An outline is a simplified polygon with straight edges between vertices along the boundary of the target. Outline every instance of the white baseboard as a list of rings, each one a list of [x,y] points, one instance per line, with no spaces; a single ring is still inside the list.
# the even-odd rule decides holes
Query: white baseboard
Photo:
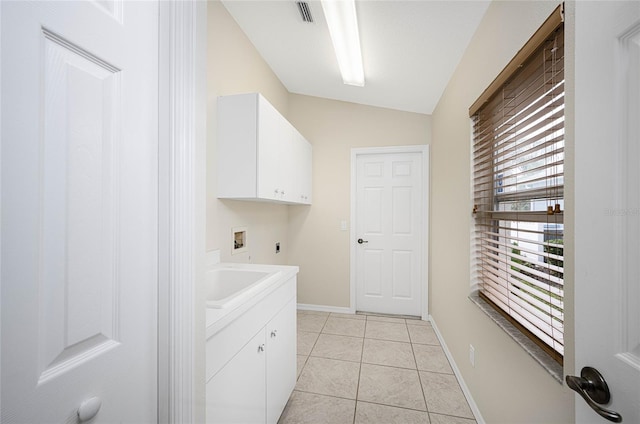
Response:
[[[297,310],[317,311],[322,312],[330,312],[348,314],[355,314],[355,311],[351,310],[351,308],[347,307],[341,307],[320,305],[310,304],[305,304],[297,303]]]
[[[475,401],[472,396],[469,389],[464,380],[455,362],[453,357],[446,344],[432,316],[429,314],[429,319],[435,332],[455,374],[461,387],[461,388],[474,415],[478,424],[486,424]]]

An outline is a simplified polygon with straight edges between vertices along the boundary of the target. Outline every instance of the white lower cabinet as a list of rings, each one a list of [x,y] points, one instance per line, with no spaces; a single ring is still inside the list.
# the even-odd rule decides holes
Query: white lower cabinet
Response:
[[[206,388],[206,422],[212,424],[229,424],[233,423],[252,424],[276,424],[293,390],[296,380],[296,302],[294,297],[288,301],[284,307],[280,306],[280,310],[271,317],[265,317],[266,322],[263,328],[248,341],[208,382]],[[207,349],[216,349],[216,335],[207,342]],[[256,305],[268,310],[264,305]],[[241,333],[236,337],[244,337]],[[269,302],[268,298],[262,302]]]
[[[265,415],[266,380],[265,365],[265,334],[261,331],[243,347],[237,355],[211,379],[206,388],[207,408],[207,422],[224,424],[239,423],[237,424],[264,423]]]
[[[296,316],[296,302],[292,300],[270,321],[266,328],[267,345],[266,354],[266,422],[276,424],[296,383],[296,366],[290,366],[296,363],[296,321],[290,317]]]

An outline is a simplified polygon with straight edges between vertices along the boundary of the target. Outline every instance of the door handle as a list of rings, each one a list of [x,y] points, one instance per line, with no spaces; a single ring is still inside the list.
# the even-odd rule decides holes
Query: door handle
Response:
[[[604,378],[595,368],[589,367],[584,367],[581,371],[581,376],[566,376],[566,382],[568,386],[582,396],[582,397],[593,410],[601,416],[610,421],[618,423],[622,422],[622,417],[619,413],[605,409],[600,406],[606,404],[610,401],[610,392],[607,384]]]
[[[87,422],[95,417],[99,411],[102,403],[101,399],[97,397],[93,397],[83,401],[77,411],[78,422],[82,423]]]
[[[361,239],[363,238],[359,238],[357,241],[357,243],[361,244],[366,243],[368,243],[368,241],[366,240]]]

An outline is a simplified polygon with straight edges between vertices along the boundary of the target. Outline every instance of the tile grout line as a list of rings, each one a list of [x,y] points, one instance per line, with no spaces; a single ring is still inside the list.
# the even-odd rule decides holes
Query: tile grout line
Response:
[[[448,416],[449,417],[459,418],[471,421],[474,421],[474,419],[462,416],[439,412],[431,412],[419,409],[411,408],[403,406],[395,405],[391,405],[383,403],[368,400],[366,401],[359,401],[356,399],[345,397],[314,392],[305,390],[296,389],[293,391],[319,396],[351,401],[371,404],[393,408],[405,410],[410,411],[432,413],[436,415]]]
[[[424,412],[430,415],[432,413],[435,415],[448,416],[446,417],[458,418],[470,421],[475,421],[474,419],[462,416],[439,412],[431,412],[423,410],[405,407],[406,406],[391,405],[383,403],[371,401],[359,401],[356,399],[332,395],[297,389],[294,389],[296,392],[319,396],[350,401],[354,401],[357,405],[358,402],[372,404],[387,407],[417,412]]]
[[[411,348],[414,359],[416,363],[416,369],[420,386],[421,391],[422,393],[428,420],[431,422],[431,420],[429,408],[426,398],[424,390],[424,387],[422,383],[420,372],[415,353],[414,346],[413,348],[414,343],[412,341],[411,344]],[[407,327],[407,331],[409,334],[410,341],[412,339]]]
[[[409,411],[419,412],[428,414],[429,412],[425,410],[416,409],[403,406],[395,405],[391,405],[383,403],[371,401],[366,400],[368,401],[359,401],[357,402],[372,404],[381,406]],[[458,418],[464,418],[451,415],[443,414],[439,414],[441,415],[445,415]]]
[[[323,332],[327,326],[329,318],[344,319],[350,319],[349,317],[335,316],[328,314],[325,318],[317,336],[300,370],[300,376],[311,358],[313,352],[319,341],[319,337],[323,334],[361,340],[362,346],[359,362],[343,359],[331,358],[320,356],[313,356],[315,357],[347,363],[359,363],[358,377],[356,388],[355,399],[310,391],[293,389],[301,393],[305,393],[337,399],[354,400],[352,424],[356,423],[359,399],[358,400],[362,374],[362,369],[364,364],[364,355],[365,343],[367,339],[366,335],[366,331],[368,327],[369,321],[390,324],[401,324],[387,321],[372,319],[370,320],[368,315],[365,315],[365,319],[351,319],[365,322],[364,327],[363,335],[359,337],[347,334],[332,334]],[[415,369],[418,374],[418,379],[424,403],[425,410],[415,409],[409,407],[371,401],[362,401],[366,403],[410,411],[423,412],[427,414],[427,420],[431,421],[430,413],[432,413],[426,400],[425,388],[422,382],[421,371],[419,368],[415,351],[415,345],[424,346],[438,346],[443,348],[441,344],[415,343],[414,342],[409,331],[410,325],[419,326],[405,318],[403,328],[407,333],[412,354],[415,364]],[[475,417],[471,419],[465,416],[453,415],[449,413],[439,413],[434,411],[433,413],[438,415],[461,419],[470,420],[470,424],[474,422]],[[402,370],[411,370],[413,369],[394,365],[372,364],[371,365],[387,368]],[[383,341],[391,343],[401,343],[406,344],[407,342],[403,340],[392,340],[381,338],[369,338],[373,340]],[[424,372],[428,373],[444,375],[451,375],[451,373],[425,370]],[[461,390],[460,384],[454,371],[453,375]]]
[[[327,316],[318,334],[318,336],[315,341],[309,353],[308,358],[310,358],[313,351],[321,335],[323,334],[322,331],[326,325],[327,322],[330,315],[327,315]],[[306,363],[305,364],[306,366]]]
[[[328,397],[336,399],[340,399],[344,400],[353,401],[355,402],[355,399],[351,398],[333,395],[329,395],[324,393],[319,393],[305,390],[295,389],[293,390],[296,391],[300,393],[304,393],[319,396]]]
[[[354,407],[353,424],[356,424],[356,418],[358,401],[359,391],[363,360],[365,346],[364,345],[366,333],[367,323],[368,320],[365,316],[365,325],[362,338],[362,346],[360,358],[358,378],[357,386],[356,391],[356,397]]]
[[[311,359],[311,354],[317,343],[324,327],[325,326],[329,316],[328,314],[327,317],[315,340],[313,345],[309,352],[301,369],[299,375],[297,375],[296,380],[296,385],[305,368],[309,360],[310,357]],[[300,330],[296,329],[297,332],[303,330]],[[294,385],[294,389],[295,391],[295,387]]]

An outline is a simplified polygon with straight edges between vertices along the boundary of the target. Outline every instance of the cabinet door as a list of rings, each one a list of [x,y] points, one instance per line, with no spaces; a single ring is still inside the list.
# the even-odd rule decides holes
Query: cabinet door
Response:
[[[257,169],[257,135],[259,130],[258,123],[258,112],[259,94],[242,94],[244,95],[223,96],[218,98],[218,166],[218,198],[254,198],[258,195],[256,189]]]
[[[293,174],[292,179],[294,182],[294,202],[302,204],[311,204],[311,198],[312,149],[310,144],[298,131],[294,129],[293,151],[292,164]]]
[[[301,156],[303,153],[303,144],[304,138],[294,127],[292,130],[292,144],[291,149],[292,153],[291,158],[291,178],[293,186],[292,188],[293,194],[292,202],[302,204],[304,201],[303,187],[304,183],[301,179],[302,171]]]
[[[263,98],[259,95],[258,106],[257,160],[257,197],[264,199],[281,200],[281,189],[279,162],[281,154],[281,144],[282,123],[283,119],[276,109]]]
[[[266,356],[267,392],[266,403],[267,401],[266,418],[268,424],[276,424],[292,392],[296,382],[296,305],[294,297],[265,327],[267,342]]]
[[[266,390],[265,362],[266,352],[264,332],[261,330],[248,344],[207,383],[206,390],[206,422],[210,424],[228,424],[235,423],[244,424],[265,423],[265,410]]]
[[[293,151],[295,129],[286,119],[282,118],[281,123],[281,127],[280,148],[278,161],[279,175],[279,181],[281,200],[288,202],[297,202],[295,195],[295,179],[293,167],[294,157],[294,149]]]
[[[312,200],[312,146],[307,140],[301,137],[301,143],[300,152],[298,156],[299,164],[299,178],[301,186],[301,190],[302,203],[307,204],[311,204]]]

